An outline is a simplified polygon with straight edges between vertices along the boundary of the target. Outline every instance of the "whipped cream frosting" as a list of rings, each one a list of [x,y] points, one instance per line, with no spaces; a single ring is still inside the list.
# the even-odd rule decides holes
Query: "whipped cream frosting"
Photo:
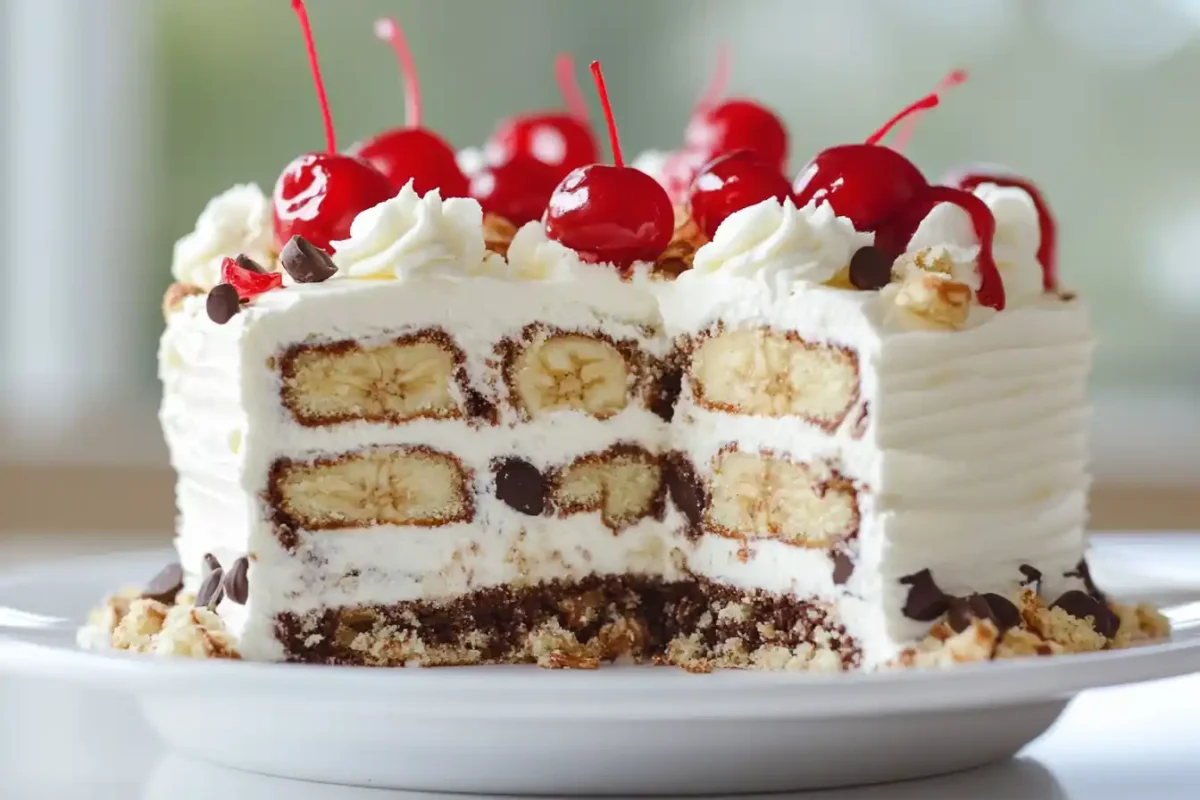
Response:
[[[588,267],[593,271],[602,269],[616,274],[611,267],[600,265],[585,265],[574,251],[547,237],[542,222],[532,221],[522,226],[513,237],[508,250],[506,277],[518,280],[562,280],[577,275]]]
[[[789,198],[782,201],[769,199],[736,212],[723,221],[712,240],[697,251],[692,270],[680,277],[682,281],[700,280],[709,274],[752,277],[765,283],[778,295],[789,294],[797,282],[822,283],[832,278],[847,265],[856,249],[874,242],[874,234],[858,232],[848,219],[837,216],[829,204],[813,202],[799,209]]]
[[[1037,211],[1032,198],[1022,189],[983,182],[973,191],[990,209],[995,219],[996,227],[993,242],[993,255],[1005,287],[1006,307],[1021,306],[1039,298],[1043,292],[1043,271],[1037,255],[1041,234]],[[911,253],[937,246],[945,247],[955,265],[953,278],[977,290],[981,282],[975,260],[979,254],[980,243],[968,213],[957,205],[943,203],[934,207],[917,228],[907,249]]]
[[[193,231],[177,241],[173,252],[172,273],[176,281],[208,290],[220,282],[222,259],[244,254],[270,270],[274,262],[272,217],[270,200],[256,184],[238,184],[210,200],[200,215]]]
[[[482,210],[477,200],[466,198],[442,199],[437,189],[419,196],[410,181],[396,196],[358,214],[351,225],[350,238],[332,243],[337,252],[333,259],[339,268],[336,278],[403,278],[456,271],[469,273],[478,271],[486,256],[482,229]]]

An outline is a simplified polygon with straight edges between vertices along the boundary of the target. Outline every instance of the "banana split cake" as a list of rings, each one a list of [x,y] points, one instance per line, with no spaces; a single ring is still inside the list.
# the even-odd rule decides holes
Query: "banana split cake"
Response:
[[[1106,649],[1167,635],[1157,611],[1114,603],[1093,583],[1084,560],[1089,476],[1087,377],[1094,343],[1084,303],[1062,289],[1055,271],[1053,222],[1037,189],[1013,175],[974,171],[937,186],[879,138],[821,151],[791,184],[778,163],[729,133],[741,120],[723,104],[703,111],[715,130],[685,145],[684,163],[699,164],[682,198],[622,162],[597,66],[616,164],[554,164],[559,176],[537,217],[517,224],[488,207],[495,194],[419,185],[432,174],[330,149],[292,162],[270,196],[244,185],[215,198],[177,248],[158,363],[164,390],[161,419],[177,477],[179,563],[146,587],[113,597],[91,625],[111,646],[140,652],[366,666],[526,663],[581,668],[612,660],[678,665],[697,672],[719,667],[833,671],[928,665]]]

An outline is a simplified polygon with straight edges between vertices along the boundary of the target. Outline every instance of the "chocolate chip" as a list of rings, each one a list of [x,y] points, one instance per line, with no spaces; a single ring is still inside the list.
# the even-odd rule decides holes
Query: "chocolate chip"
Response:
[[[1020,583],[1023,586],[1028,586],[1036,584],[1040,584],[1042,577],[1041,571],[1028,564],[1023,564],[1019,566],[1019,570],[1026,579]],[[1035,585],[1035,590],[1038,588]]]
[[[693,530],[700,530],[706,499],[705,491],[689,459],[681,453],[673,453],[668,455],[664,461],[665,482],[670,496],[674,504],[688,521]]]
[[[943,592],[936,584],[929,569],[924,569],[916,573],[899,578],[900,583],[911,587],[902,610],[905,616],[918,621],[934,621],[947,611],[952,598]]]
[[[203,581],[197,593],[194,605],[198,607],[215,607],[223,597],[223,570],[218,568],[208,573]]]
[[[993,593],[976,594],[963,598],[952,598],[947,613],[947,622],[955,632],[961,632],[967,628],[973,619],[990,620],[1001,633],[1018,625],[1022,619],[1016,605],[1001,595]]]
[[[833,554],[833,567],[832,578],[835,585],[841,585],[846,584],[853,572],[855,567],[855,563],[848,554],[840,551]]]
[[[859,289],[868,290],[877,290],[887,285],[891,279],[892,259],[883,249],[868,245],[858,249],[851,258],[849,266],[849,278],[852,285]]]
[[[540,516],[545,509],[547,489],[545,479],[537,467],[522,459],[513,457],[505,459],[493,466],[496,478],[496,496],[508,506],[521,513],[532,516]]]
[[[239,254],[235,260],[239,266],[248,271],[259,274],[264,274],[268,271],[255,260],[244,254]]]
[[[1063,594],[1053,603],[1052,608],[1060,608],[1070,615],[1079,619],[1091,617],[1093,621],[1093,627],[1096,632],[1107,638],[1112,638],[1116,633],[1119,626],[1119,619],[1105,603],[1085,592],[1077,590],[1072,590]]]
[[[286,244],[280,254],[280,263],[284,270],[298,283],[316,283],[325,281],[337,273],[337,268],[328,254],[301,236],[295,234]]]
[[[225,574],[222,585],[225,596],[233,602],[239,605],[244,605],[248,598],[248,559],[245,555],[236,559]]]
[[[203,576],[207,577],[207,574],[213,571],[221,569],[221,565],[216,556],[211,553],[206,553],[203,557]]]
[[[166,566],[148,582],[142,591],[141,598],[150,599],[167,604],[172,604],[176,596],[183,587],[183,571],[180,563],[171,563]]]
[[[677,400],[681,391],[682,379],[682,370],[676,367],[668,367],[663,370],[650,405],[650,410],[666,422],[670,422],[673,417]]]
[[[225,324],[235,316],[240,309],[240,301],[236,290],[230,284],[219,284],[211,289],[207,297],[206,308],[208,315],[212,321],[218,324]]]

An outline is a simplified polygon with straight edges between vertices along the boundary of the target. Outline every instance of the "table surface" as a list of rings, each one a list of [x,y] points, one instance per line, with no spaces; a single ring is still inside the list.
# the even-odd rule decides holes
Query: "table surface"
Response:
[[[46,681],[0,677],[0,799],[13,800],[52,798],[97,798],[101,800],[196,800],[287,797],[291,800],[381,800],[435,795],[317,785],[246,774],[196,763],[168,754],[142,720],[129,697]],[[803,798],[875,798],[896,800],[954,798],[1045,800],[1150,797],[1158,799],[1200,798],[1200,680],[1200,674],[1152,683],[1093,691],[1081,694],[1047,734],[1024,750],[1016,760],[967,773],[895,785],[802,794]],[[59,556],[42,538],[40,546],[16,547],[11,539],[3,549],[6,563]],[[114,549],[111,536],[106,541],[70,542],[72,551]],[[197,723],[221,726],[220,720]]]

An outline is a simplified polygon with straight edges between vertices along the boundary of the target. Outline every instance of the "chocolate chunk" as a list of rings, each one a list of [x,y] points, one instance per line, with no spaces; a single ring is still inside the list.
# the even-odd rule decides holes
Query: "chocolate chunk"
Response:
[[[316,283],[325,281],[337,273],[337,267],[327,253],[299,235],[294,235],[286,244],[280,254],[280,263],[284,270],[298,283]]]
[[[1022,619],[1016,605],[1001,595],[993,593],[976,594],[963,598],[952,598],[947,614],[947,622],[955,632],[961,632],[967,628],[973,619],[986,619],[991,621],[1001,633],[1018,625]]]
[[[175,598],[183,586],[183,571],[180,563],[171,563],[166,566],[148,582],[142,591],[141,598],[150,599],[166,604],[173,604]]]
[[[208,573],[203,581],[197,593],[194,605],[198,607],[215,607],[223,597],[223,570],[218,568]]]
[[[235,259],[236,263],[245,270],[259,274],[266,274],[267,270],[255,260],[244,254],[239,254]]]
[[[885,251],[877,247],[868,245],[858,249],[851,258],[849,266],[849,278],[852,285],[859,289],[868,290],[877,290],[887,285],[891,280],[891,272],[893,260]]]
[[[682,379],[682,370],[676,367],[667,367],[663,371],[650,404],[650,410],[666,422],[670,422],[673,417],[677,400],[681,391]]]
[[[545,478],[535,466],[525,460],[513,457],[505,459],[493,466],[496,479],[496,496],[508,506],[521,513],[532,516],[540,516],[545,509],[547,490]]]
[[[468,389],[465,393],[465,408],[468,416],[473,419],[494,423],[497,417],[496,406],[475,389]]]
[[[941,590],[936,584],[929,569],[924,569],[916,573],[899,578],[900,583],[911,587],[902,610],[905,616],[918,621],[934,621],[947,611],[952,598]]]
[[[1053,603],[1052,608],[1060,608],[1070,615],[1079,619],[1091,617],[1093,621],[1093,627],[1096,632],[1107,638],[1112,638],[1116,633],[1119,626],[1119,618],[1106,604],[1089,594],[1078,590],[1072,590],[1063,594]]]
[[[245,555],[235,560],[224,576],[222,585],[225,596],[233,602],[239,605],[244,605],[248,598],[248,559]]]
[[[847,553],[839,551],[833,554],[833,567],[832,578],[835,585],[841,585],[846,584],[853,572],[855,567],[855,563]]]
[[[693,530],[698,531],[701,525],[706,501],[706,493],[690,461],[681,453],[673,453],[668,455],[664,461],[665,482],[672,502],[688,521]]]
[[[240,309],[240,301],[236,290],[230,284],[219,284],[211,289],[207,297],[206,304],[207,314],[214,323],[225,324],[235,316]]]
[[[1019,566],[1019,570],[1026,579],[1020,583],[1023,586],[1030,586],[1036,584],[1040,584],[1042,577],[1041,571],[1028,564],[1023,564]],[[1037,590],[1038,586],[1033,586]]]
[[[206,553],[203,557],[203,576],[207,577],[207,574],[213,571],[221,569],[221,565],[218,559],[211,553]]]

